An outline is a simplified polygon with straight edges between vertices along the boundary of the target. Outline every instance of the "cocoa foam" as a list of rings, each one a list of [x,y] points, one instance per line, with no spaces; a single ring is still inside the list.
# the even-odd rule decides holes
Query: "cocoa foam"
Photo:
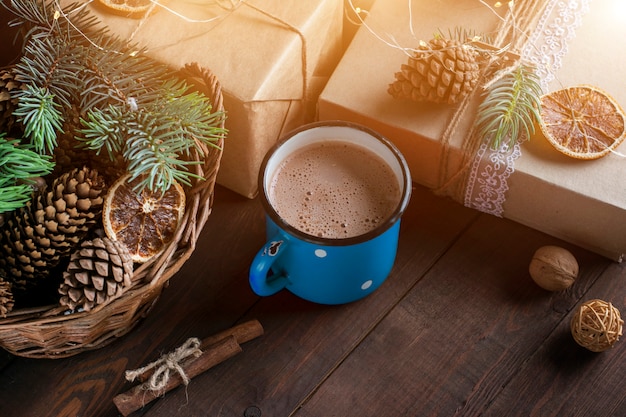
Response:
[[[370,231],[390,216],[398,205],[401,197],[401,191],[394,173],[382,158],[365,148],[345,142],[329,140],[304,147],[291,154],[280,164],[275,173],[270,186],[270,200],[277,213],[288,223],[297,229],[310,235],[327,238],[347,238],[361,235]]]

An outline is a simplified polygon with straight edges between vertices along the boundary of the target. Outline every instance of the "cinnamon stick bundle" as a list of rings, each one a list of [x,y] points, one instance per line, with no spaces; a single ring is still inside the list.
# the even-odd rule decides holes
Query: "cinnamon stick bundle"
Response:
[[[251,320],[204,339],[200,343],[199,349],[201,353],[188,356],[177,364],[177,369],[182,369],[183,374],[175,373],[166,380],[163,387],[157,390],[151,388],[149,381],[157,369],[148,367],[135,378],[142,382],[129,390],[114,397],[113,401],[120,413],[125,417],[144,406],[155,399],[176,388],[182,384],[242,351],[240,344],[251,340],[263,334],[263,329],[257,320]]]

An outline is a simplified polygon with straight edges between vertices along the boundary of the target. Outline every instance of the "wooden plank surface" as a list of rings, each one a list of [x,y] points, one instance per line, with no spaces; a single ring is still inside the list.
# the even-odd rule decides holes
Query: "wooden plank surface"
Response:
[[[244,356],[224,365],[224,369],[206,376],[203,385],[190,385],[186,392],[176,393],[178,397],[159,402],[148,412],[147,416],[241,416],[247,407],[255,406],[268,416],[287,416],[299,406],[372,329],[401,299],[459,236],[478,214],[450,202],[437,199],[421,187],[414,192],[411,204],[403,221],[397,262],[391,275],[382,287],[365,300],[343,306],[319,306],[300,300],[286,292],[260,300],[246,315],[260,320],[266,330],[262,340],[248,348],[244,345]],[[413,273],[398,275],[395,271],[409,268]],[[183,409],[179,407],[188,397],[190,401]],[[247,281],[244,273],[240,281]],[[213,387],[208,393],[205,386]],[[263,242],[262,238],[257,240],[257,245]]]
[[[605,270],[606,262],[598,257],[572,247],[582,265],[580,278],[574,287],[563,293],[548,294],[533,283],[527,272],[528,262],[537,246],[555,242],[541,234],[508,221],[482,216],[443,257],[335,372],[295,416],[387,415],[394,416],[414,415],[463,416],[482,415],[527,362],[552,334],[583,295]],[[516,404],[518,415],[528,415],[524,400]],[[505,401],[498,415],[513,415]],[[561,343],[570,344],[574,341],[564,339]]]
[[[509,221],[479,214],[417,187],[403,221],[397,261],[389,279],[369,298],[343,306],[322,306],[303,301],[285,291],[268,298],[258,298],[250,289],[246,278],[250,261],[264,240],[264,217],[258,200],[246,200],[218,186],[214,209],[192,257],[173,279],[148,317],[130,334],[104,348],[66,359],[38,360],[3,356],[0,372],[0,417],[67,416],[118,417],[111,398],[132,386],[123,379],[124,371],[146,364],[193,336],[206,337],[242,321],[257,318],[266,330],[264,336],[242,345],[243,352],[192,380],[188,387],[176,389],[132,415],[137,416],[256,416],[359,416],[586,415],[594,407],[604,415],[626,415],[623,394],[625,344],[621,342],[609,352],[594,355],[575,345],[568,332],[568,321],[576,305],[592,296],[608,299],[622,310],[626,302],[625,267]],[[528,262],[536,247],[551,243],[565,245],[576,255],[582,268],[580,278],[570,290],[551,294],[537,287],[527,275]]]
[[[561,321],[490,406],[485,416],[540,416],[551,417],[568,416],[572,417],[595,416],[626,416],[626,342],[621,340],[610,350],[599,354],[591,352],[572,342],[569,324],[573,311],[569,311],[565,320]],[[626,314],[626,265],[611,263],[591,285],[581,298],[584,301],[597,298],[609,301],[621,310],[622,319]],[[556,308],[563,309],[560,303]]]

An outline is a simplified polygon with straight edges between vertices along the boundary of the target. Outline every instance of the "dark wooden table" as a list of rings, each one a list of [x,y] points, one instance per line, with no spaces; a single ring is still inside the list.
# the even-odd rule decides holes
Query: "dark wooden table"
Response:
[[[596,297],[610,301],[626,315],[626,267],[515,223],[476,212],[417,187],[403,222],[397,263],[385,284],[367,299],[344,306],[317,306],[284,292],[265,298],[254,296],[247,283],[248,264],[264,240],[264,219],[259,200],[248,200],[218,186],[214,210],[198,242],[196,252],[173,279],[148,317],[130,334],[104,348],[65,359],[43,360],[16,358],[2,352],[0,375],[0,416],[5,417],[109,417],[119,415],[111,398],[133,386],[124,380],[124,371],[151,362],[192,336],[204,337],[253,318],[261,322],[266,334],[243,345],[244,351],[192,380],[188,387],[175,389],[132,415],[154,417],[191,416],[264,416],[270,417],[389,416],[626,416],[626,340],[605,353],[592,353],[578,346],[571,337],[568,323],[577,305]],[[552,293],[540,289],[528,276],[528,264],[535,249],[546,244],[562,245],[574,252],[582,269],[578,280],[568,291]]]

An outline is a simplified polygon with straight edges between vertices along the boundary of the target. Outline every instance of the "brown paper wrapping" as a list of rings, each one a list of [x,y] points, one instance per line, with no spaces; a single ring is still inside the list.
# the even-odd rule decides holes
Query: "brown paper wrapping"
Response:
[[[342,49],[343,0],[247,0],[239,2],[204,0],[170,0],[163,3],[168,9],[156,5],[154,12],[145,19],[133,19],[110,14],[92,3],[88,7],[108,28],[111,33],[146,49],[149,55],[175,68],[190,62],[197,62],[214,73],[222,85],[225,107],[227,114],[226,127],[229,131],[217,180],[221,184],[247,197],[252,197],[257,193],[258,169],[266,152],[283,133],[314,119],[316,100],[338,60]],[[74,0],[61,0],[64,6],[72,4]]]
[[[428,41],[436,31],[460,27],[490,34],[502,27],[501,19],[479,0],[423,2],[400,0],[378,0],[371,8],[363,26],[358,31],[319,99],[319,118],[324,120],[341,118],[369,125],[394,141],[408,160],[414,181],[451,196],[468,207],[481,208],[467,194],[469,188],[480,191],[477,183],[468,183],[466,166],[476,163],[476,148],[468,155],[467,136],[473,125],[480,96],[470,99],[462,113],[455,107],[393,99],[386,91],[394,74],[408,58],[403,51],[388,43],[414,48],[420,40]],[[540,134],[520,146],[521,157],[497,162],[508,169],[501,215],[619,261],[626,252],[626,194],[626,158],[615,154],[593,161],[578,161],[562,155],[552,148]],[[626,12],[617,13],[620,0],[608,0],[600,3],[582,0],[578,2],[537,1],[537,10],[528,22],[525,45],[520,45],[518,52],[533,56],[532,51],[542,51],[551,59],[544,63],[552,74],[543,74],[546,88],[550,90],[578,84],[593,84],[609,92],[624,106],[626,102],[626,90],[619,84],[626,69],[626,63],[613,48],[605,46],[605,39],[623,39],[626,34]],[[560,32],[552,20],[556,15],[567,30]],[[447,130],[458,114],[462,114],[451,135]],[[493,162],[486,156],[478,161],[489,168]],[[616,150],[626,155],[626,144]],[[504,16],[502,10],[496,10],[499,16]]]

